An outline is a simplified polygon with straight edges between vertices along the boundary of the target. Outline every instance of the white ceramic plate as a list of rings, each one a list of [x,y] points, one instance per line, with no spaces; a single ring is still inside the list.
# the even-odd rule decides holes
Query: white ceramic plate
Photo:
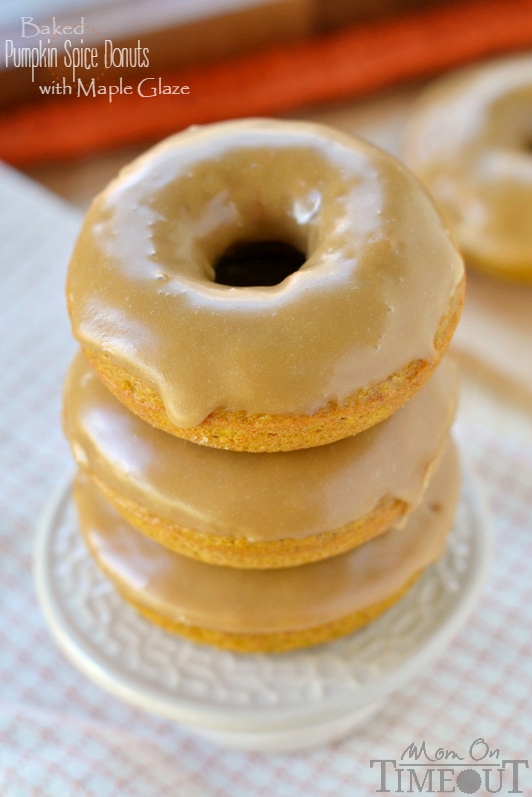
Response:
[[[177,721],[217,743],[245,749],[277,750],[304,748],[337,738],[365,720],[393,690],[398,689],[442,650],[467,617],[477,599],[487,571],[491,544],[489,524],[478,490],[465,468],[462,496],[445,557],[426,571],[406,597],[371,624],[348,637],[309,649],[276,655],[243,655],[196,644],[169,633],[143,619],[118,593],[93,562],[80,535],[71,496],[71,474],[60,484],[40,522],[36,554],[36,579],[39,598],[51,630],[67,657],[93,681],[116,696],[152,712]]]

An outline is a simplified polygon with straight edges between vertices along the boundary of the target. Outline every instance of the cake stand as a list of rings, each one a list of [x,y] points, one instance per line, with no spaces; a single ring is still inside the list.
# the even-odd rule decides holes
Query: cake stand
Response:
[[[103,689],[139,707],[180,723],[203,737],[224,746],[253,750],[274,751],[302,749],[340,738],[368,719],[389,697],[445,649],[474,606],[486,576],[491,549],[490,525],[480,491],[467,468],[463,468],[463,490],[444,559],[428,569],[403,599],[368,626],[345,638],[304,650],[274,655],[246,655],[223,651],[177,637],[148,622],[126,603],[94,563],[80,534],[71,495],[72,473],[65,477],[52,497],[39,523],[35,565],[37,591],[46,620],[60,647],[73,664]]]

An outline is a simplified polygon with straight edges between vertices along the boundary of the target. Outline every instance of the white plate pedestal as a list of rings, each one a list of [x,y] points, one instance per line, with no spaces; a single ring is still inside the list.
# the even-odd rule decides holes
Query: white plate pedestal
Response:
[[[49,627],[68,658],[100,687],[137,706],[183,724],[200,735],[222,746],[266,751],[304,749],[342,737],[367,720],[393,691],[399,689],[443,649],[472,610],[485,578],[491,546],[490,528],[477,490],[466,471],[461,501],[444,559],[426,571],[405,598],[368,626],[345,638],[324,645],[280,655],[242,655],[188,642],[149,623],[121,598],[91,558],[80,535],[70,493],[71,477],[60,485],[40,523],[35,565],[38,593]]]

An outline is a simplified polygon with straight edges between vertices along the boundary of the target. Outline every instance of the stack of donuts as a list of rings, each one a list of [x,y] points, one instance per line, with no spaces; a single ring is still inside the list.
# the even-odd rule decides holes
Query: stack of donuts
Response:
[[[244,652],[276,652],[323,642],[358,629],[398,600],[444,549],[459,493],[458,463],[449,432],[456,406],[457,380],[452,364],[443,357],[461,312],[464,286],[463,265],[433,204],[415,178],[392,157],[366,143],[320,125],[266,120],[245,120],[190,129],[161,143],[121,172],[89,209],[71,260],[68,281],[68,301],[74,334],[81,347],[66,380],[63,424],[79,469],[75,490],[81,530],[95,559],[123,596],[147,618],[190,639]]]

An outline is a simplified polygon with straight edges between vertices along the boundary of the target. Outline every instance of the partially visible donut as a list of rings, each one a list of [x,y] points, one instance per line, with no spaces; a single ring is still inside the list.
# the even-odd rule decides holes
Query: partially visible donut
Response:
[[[87,475],[79,474],[75,492],[81,529],[92,553],[100,568],[110,577],[121,594],[151,621],[193,640],[248,653],[277,652],[324,642],[351,632],[372,620],[401,598],[424,569],[442,555],[459,495],[459,469],[456,450],[450,446],[428,487],[422,503],[410,517],[405,528],[392,530],[347,553],[318,562],[285,569],[252,571],[225,567],[214,567],[167,550],[129,526],[104,498]]]
[[[70,369],[64,392],[64,428],[77,461],[126,520],[148,536],[176,552],[214,564],[258,569],[293,566],[338,554],[373,537],[401,520],[417,506],[430,476],[444,452],[457,401],[457,372],[446,358],[421,391],[391,417],[360,434],[329,445],[295,451],[260,454],[206,449],[151,427],[122,406],[105,387],[80,353]]]
[[[468,264],[499,277],[532,283],[532,56],[528,55],[467,69],[439,80],[423,94],[407,126],[404,149],[405,160],[426,186],[438,204]]]
[[[92,203],[69,265],[68,298],[74,333],[89,359],[112,392],[135,413],[161,429],[197,443],[234,450],[271,451],[311,447],[353,435],[384,419],[410,398],[427,379],[445,351],[457,322],[463,299],[463,265],[433,205],[414,177],[393,158],[368,144],[319,125],[279,121],[249,120],[192,128],[165,141],[134,162]],[[252,273],[251,261],[259,258],[259,276]]]

